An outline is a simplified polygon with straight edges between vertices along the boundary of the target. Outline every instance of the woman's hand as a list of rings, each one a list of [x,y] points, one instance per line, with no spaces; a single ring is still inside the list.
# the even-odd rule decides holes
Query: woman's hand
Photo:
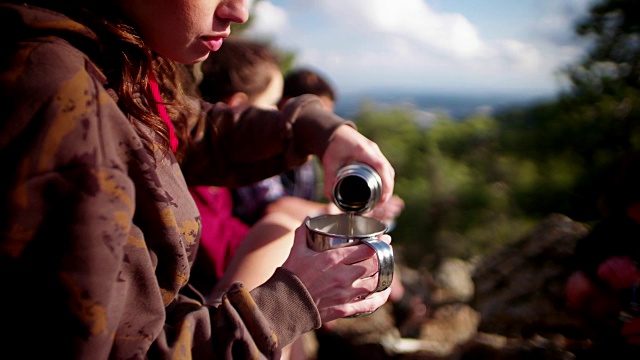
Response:
[[[405,204],[404,200],[397,195],[393,195],[387,202],[377,204],[375,208],[371,211],[362,215],[367,216],[380,220],[384,222],[390,226],[394,223],[396,218],[400,215],[404,208]]]
[[[314,300],[319,311],[323,323],[347,316],[374,311],[385,303],[389,296],[391,289],[371,294],[376,289],[378,281],[378,266],[376,254],[369,246],[363,245],[343,247],[320,252],[316,252],[307,246],[307,240],[310,235],[308,229],[303,225],[296,229],[294,244],[288,258],[282,266],[291,271],[301,280]],[[390,244],[391,239],[388,235],[382,235],[380,239]]]
[[[321,160],[324,172],[324,193],[327,199],[333,200],[333,195],[332,188],[338,170],[352,162],[356,161],[364,163],[372,167],[380,175],[382,182],[382,190],[380,203],[384,203],[390,199],[393,193],[395,172],[393,168],[389,162],[379,149],[378,145],[365,137],[356,130],[347,125],[341,125],[336,129],[326,150]]]

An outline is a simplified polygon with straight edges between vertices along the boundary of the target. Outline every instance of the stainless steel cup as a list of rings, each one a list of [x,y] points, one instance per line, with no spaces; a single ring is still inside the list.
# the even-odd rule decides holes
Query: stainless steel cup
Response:
[[[394,258],[392,249],[390,245],[378,239],[377,236],[385,233],[387,229],[387,225],[383,222],[373,218],[356,215],[351,216],[348,214],[340,214],[336,215],[324,215],[306,219],[306,226],[309,230],[311,235],[308,242],[309,247],[316,251],[324,251],[329,249],[355,245],[362,243],[372,248],[376,253],[379,266],[378,277],[378,284],[375,292],[383,291],[390,286],[393,278],[394,268]]]

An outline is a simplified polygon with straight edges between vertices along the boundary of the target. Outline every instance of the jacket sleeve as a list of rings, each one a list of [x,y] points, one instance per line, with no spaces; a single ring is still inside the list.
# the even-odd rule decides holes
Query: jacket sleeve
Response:
[[[240,283],[234,284],[224,296],[221,304],[211,308],[212,314],[212,325],[214,336],[214,351],[216,356],[229,359],[254,358],[264,357],[278,359],[282,348],[293,341],[297,336],[317,328],[321,325],[320,317],[312,299],[302,284],[295,275],[280,267],[267,282],[249,293]]]
[[[251,107],[237,107],[231,108],[221,103],[215,105],[203,103],[201,116],[192,125],[192,143],[187,148],[182,166],[185,177],[190,185],[213,185],[234,187],[248,184],[281,173],[290,168],[304,163],[310,154],[322,156],[331,139],[334,130],[342,124],[355,125],[326,110],[325,111],[319,98],[313,95],[305,95],[290,100],[282,111],[264,110]]]
[[[164,329],[156,339],[147,355],[150,359],[174,358],[180,353],[190,353],[192,359],[280,359],[282,348],[293,341],[299,335],[317,328],[321,325],[321,320],[313,301],[302,284],[295,275],[280,267],[266,283],[250,292],[239,283],[235,283],[224,296],[220,304],[205,305],[195,300],[193,294],[181,295],[167,308],[167,318]]]

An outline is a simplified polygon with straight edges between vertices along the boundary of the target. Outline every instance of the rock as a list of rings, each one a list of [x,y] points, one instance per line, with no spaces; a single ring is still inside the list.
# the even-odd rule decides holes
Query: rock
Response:
[[[442,306],[435,310],[433,316],[423,325],[420,339],[423,340],[437,342],[445,345],[449,347],[451,352],[457,346],[469,340],[477,333],[477,329],[480,321],[480,314],[467,305],[460,304]]]
[[[428,311],[415,339],[402,337],[394,322],[394,307],[389,303],[370,316],[353,319],[340,319],[327,331],[318,331],[320,347],[317,359],[414,360],[508,360],[525,359],[548,360],[572,360],[584,355],[599,354],[590,339],[570,334],[581,334],[580,328],[585,323],[565,311],[564,284],[571,271],[569,262],[578,240],[588,234],[588,227],[565,216],[554,214],[543,221],[526,237],[472,263],[458,259],[446,259],[432,272],[403,269],[403,283],[415,299],[422,299]],[[604,354],[611,353],[611,348],[604,348]]]
[[[499,334],[511,337],[518,337],[551,330],[579,326],[576,320],[564,310],[564,284],[570,272],[569,261],[578,240],[588,233],[589,228],[583,224],[573,221],[564,215],[551,215],[537,226],[530,235],[515,243],[505,247],[481,260],[472,275],[475,285],[475,293],[471,305],[481,314],[482,320],[479,326],[480,331]]]
[[[431,296],[432,303],[469,302],[473,297],[475,292],[473,279],[471,275],[473,268],[472,264],[460,259],[451,258],[443,260],[434,272],[434,281],[437,286]]]
[[[530,339],[510,338],[494,334],[479,333],[478,335],[462,346],[461,351],[464,355],[459,360],[470,359],[513,360],[527,359],[546,360],[572,360],[576,358],[572,353],[565,350],[562,342],[555,339],[549,339],[542,337],[535,337]]]

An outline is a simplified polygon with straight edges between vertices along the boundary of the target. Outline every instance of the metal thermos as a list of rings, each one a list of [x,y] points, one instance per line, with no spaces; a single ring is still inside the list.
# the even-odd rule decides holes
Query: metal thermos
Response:
[[[348,213],[362,214],[371,211],[379,202],[381,195],[382,181],[379,175],[374,169],[364,163],[354,162],[338,170],[333,188],[334,200],[335,205],[341,210]]]

